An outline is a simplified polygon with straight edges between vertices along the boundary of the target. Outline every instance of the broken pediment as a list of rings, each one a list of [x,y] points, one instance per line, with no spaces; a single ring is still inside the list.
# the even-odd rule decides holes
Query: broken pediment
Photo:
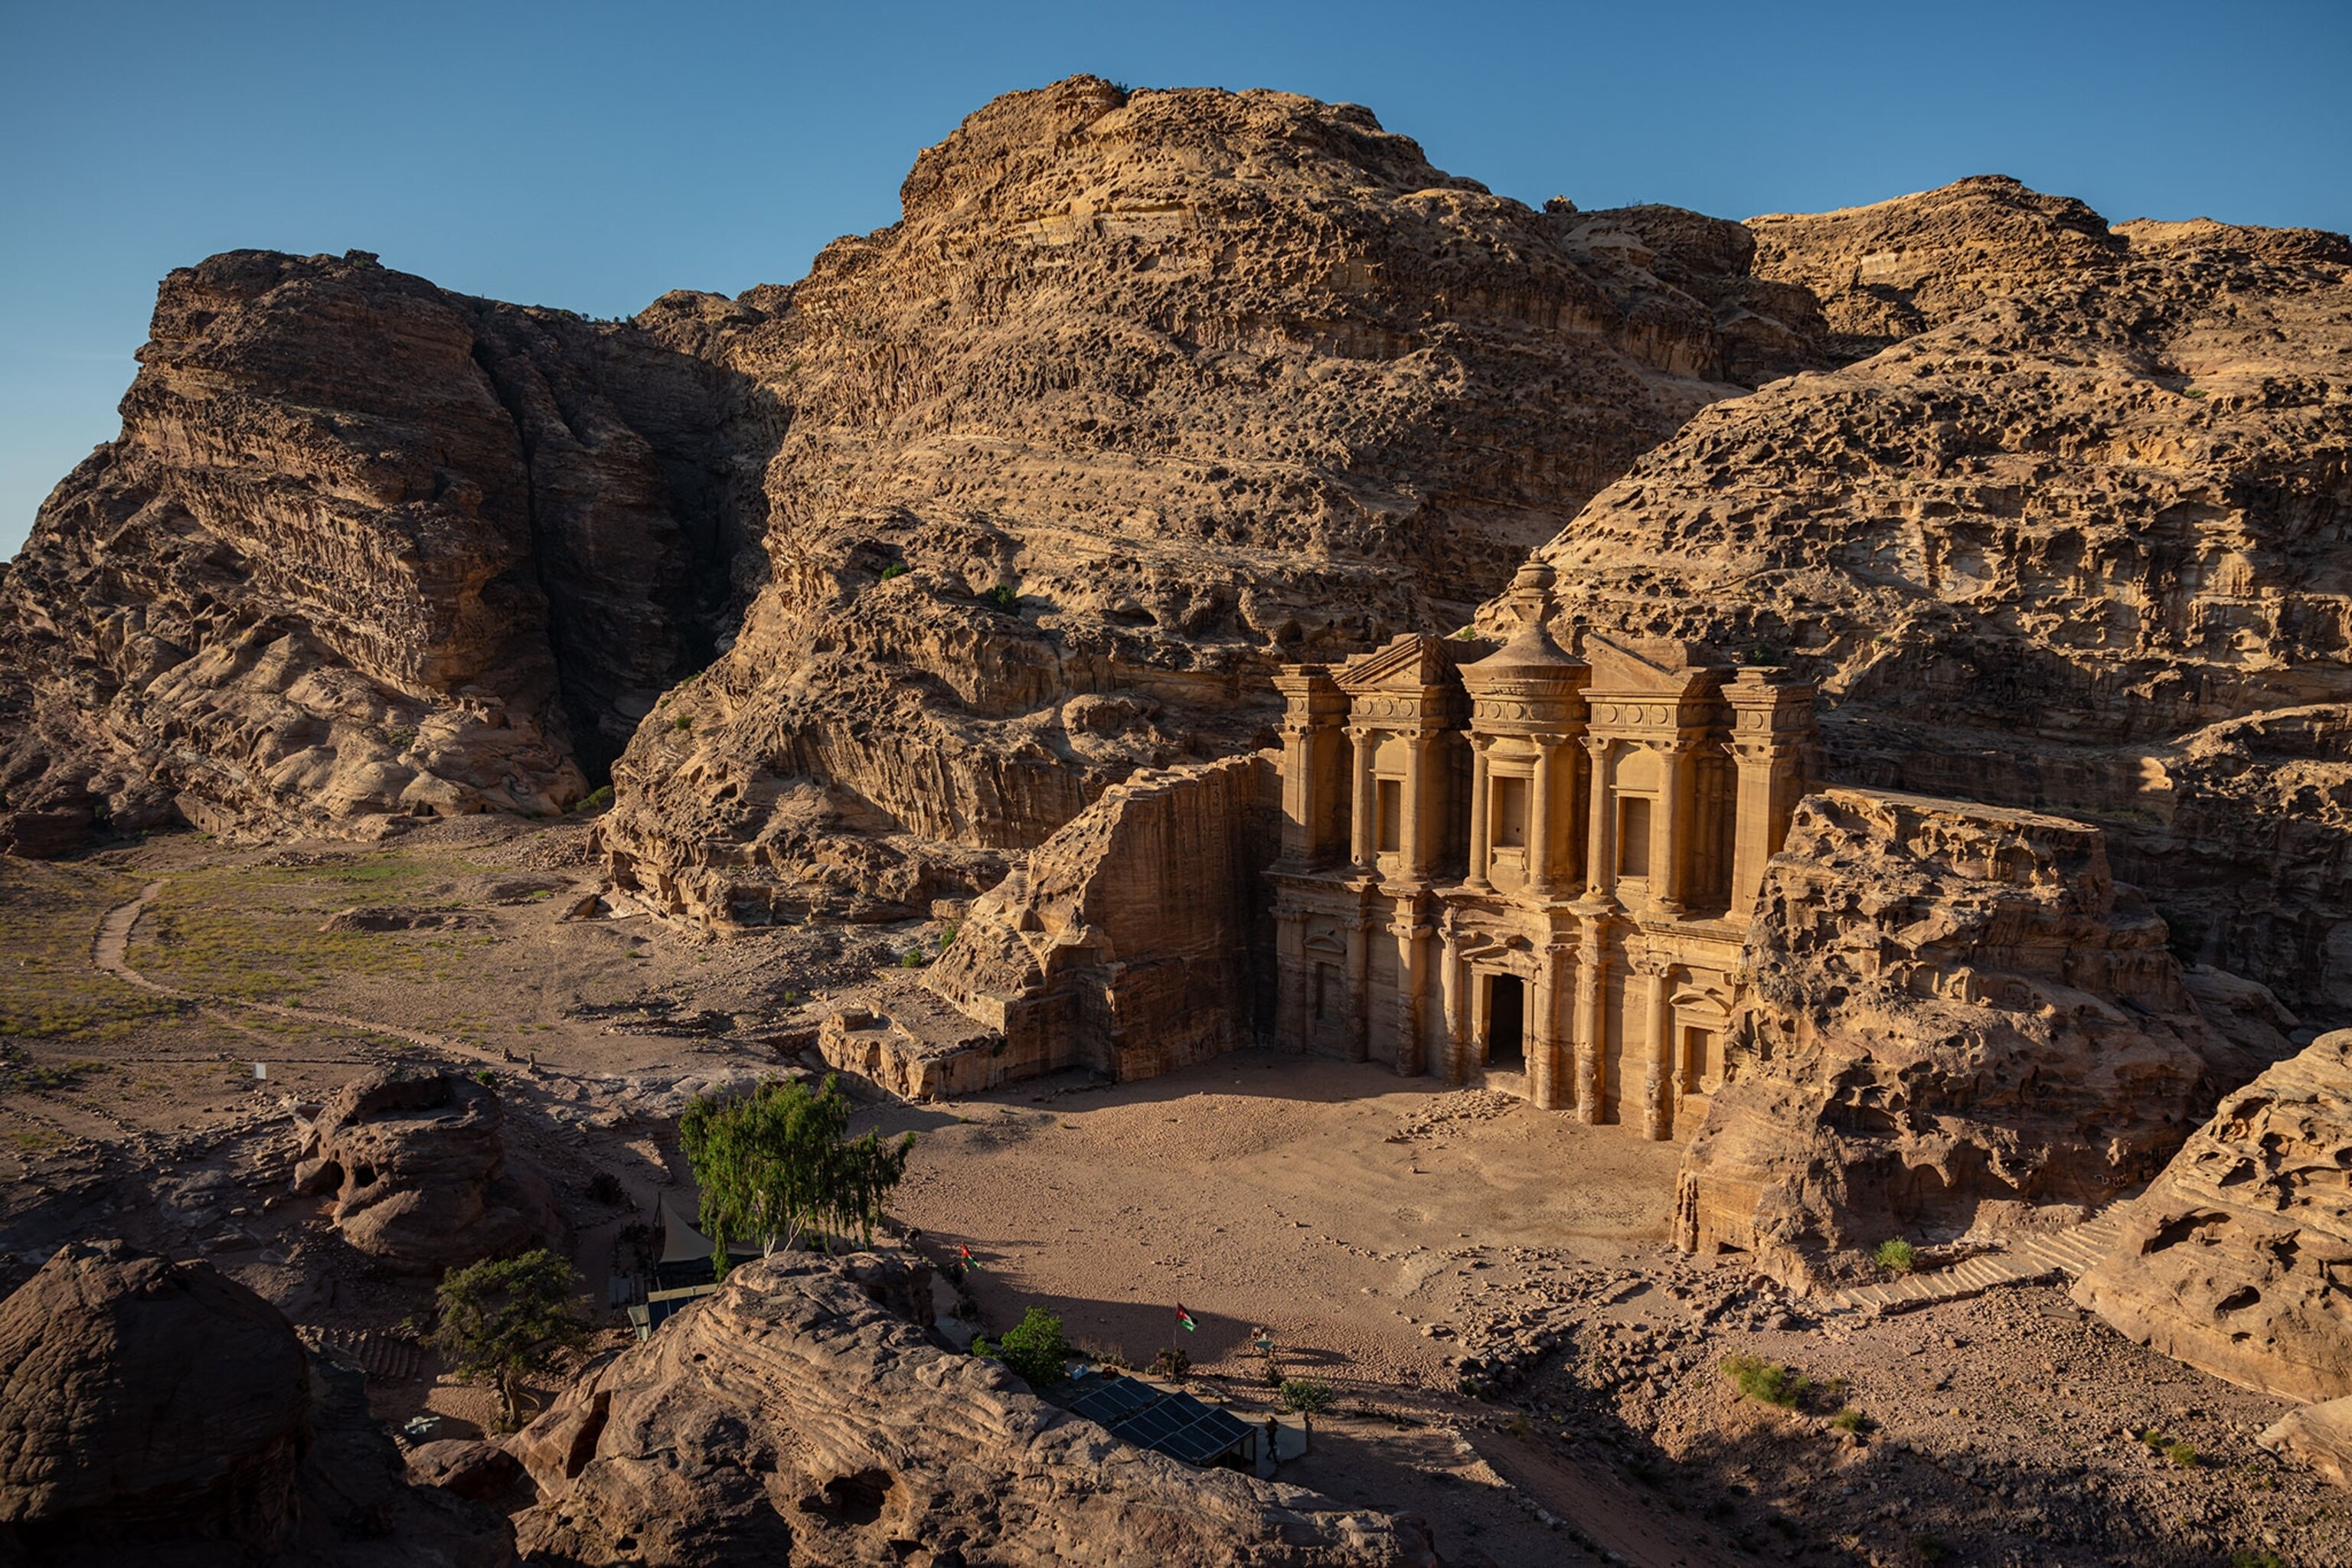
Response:
[[[1591,670],[1591,691],[1643,696],[1681,697],[1721,682],[1734,668],[1729,660],[1706,644],[1689,640],[1620,638],[1588,629],[1582,639],[1582,652]]]
[[[1337,673],[1338,683],[1352,696],[1375,691],[1418,695],[1428,689],[1452,686],[1456,682],[1454,651],[1444,639],[1423,634],[1402,634],[1381,648],[1349,660]]]

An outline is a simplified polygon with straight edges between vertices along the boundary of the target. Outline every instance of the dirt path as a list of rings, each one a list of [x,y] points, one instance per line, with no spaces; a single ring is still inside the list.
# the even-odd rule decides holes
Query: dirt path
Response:
[[[129,965],[126,958],[131,935],[140,919],[167,886],[164,879],[149,882],[133,900],[107,911],[92,942],[91,957],[94,966],[132,985],[156,994],[195,1003],[205,1015],[225,1026],[242,1032],[250,1032],[235,1015],[239,1010],[402,1039],[429,1049],[480,1061],[499,1059],[468,1044],[432,1033],[325,1010],[215,996],[167,985],[142,975]]]

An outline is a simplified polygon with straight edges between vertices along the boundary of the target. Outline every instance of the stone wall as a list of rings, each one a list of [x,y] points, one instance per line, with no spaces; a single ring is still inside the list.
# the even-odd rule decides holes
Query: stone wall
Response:
[[[1684,1158],[1675,1228],[1684,1247],[1741,1247],[1777,1277],[1804,1284],[1850,1269],[1881,1240],[1934,1241],[2042,1218],[2076,1217],[2153,1177],[2217,1097],[2217,1079],[2244,1050],[2209,1026],[2191,998],[2162,922],[2134,891],[2113,883],[2097,828],[2042,814],[1841,787],[1806,797],[1769,872],[1744,954],[1747,990],[1727,1053],[1726,1081]]]
[[[998,1081],[1082,1065],[1120,1080],[1153,1076],[1245,1045],[1266,1026],[1271,1013],[1270,908],[1263,870],[1276,856],[1281,784],[1274,753],[1256,753],[1181,769],[1144,773],[1112,789],[1032,854],[1027,865],[975,902],[969,921],[924,980],[928,989],[1002,1036]]]

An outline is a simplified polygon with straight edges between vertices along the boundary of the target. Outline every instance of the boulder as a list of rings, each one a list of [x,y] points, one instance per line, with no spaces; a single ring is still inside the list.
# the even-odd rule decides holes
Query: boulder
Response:
[[[2264,1448],[2291,1456],[2331,1483],[2352,1488],[2352,1396],[2294,1409],[2261,1434],[2257,1441]]]
[[[2352,1029],[2329,1033],[2226,1098],[2138,1200],[2108,1253],[2074,1286],[2074,1300],[2133,1339],[2233,1383],[2300,1400],[2332,1401],[2352,1395]]]
[[[1746,1247],[1784,1282],[1807,1286],[1858,1268],[1864,1250],[1897,1236],[1923,1243],[2035,1219],[2078,1218],[2152,1178],[2210,1104],[2211,1065],[2239,1049],[2207,1025],[2191,1000],[2162,922],[2135,893],[2112,882],[2098,829],[2052,816],[1838,787],[1805,797],[1768,873],[1744,951],[1750,985],[1727,1049],[1726,1082],[1685,1154],[1678,1192],[1676,1235],[1685,1248]]]
[[[131,1539],[185,1531],[253,1544],[275,1541],[291,1526],[294,1476],[309,1442],[310,1377],[304,1349],[283,1317],[259,1296],[201,1261],[177,1264],[107,1241],[66,1246],[0,1308],[0,1520],[31,1547],[100,1530]]]
[[[920,1329],[874,1300],[877,1261],[839,1262],[791,1254],[737,1266],[719,1291],[673,1317],[652,1337],[580,1381],[521,1435],[517,1447],[541,1489],[541,1502],[516,1517],[525,1550],[579,1565],[641,1563],[652,1568],[763,1563],[1042,1565],[1077,1563],[1350,1568],[1435,1563],[1425,1528],[1413,1519],[1342,1509],[1313,1493],[1129,1448],[1099,1426],[1038,1399],[999,1364],[939,1350]]]
[[[0,1568],[243,1568],[264,1562],[275,1568],[507,1568],[513,1563],[512,1531],[498,1514],[453,1496],[405,1485],[394,1445],[368,1412],[362,1373],[331,1356],[307,1352],[291,1327],[268,1302],[202,1261],[171,1262],[111,1240],[68,1245],[0,1306]]]
[[[431,1276],[489,1258],[508,1256],[560,1239],[564,1226],[544,1180],[527,1167],[508,1163],[500,1135],[502,1114],[494,1089],[457,1074],[427,1067],[397,1067],[375,1070],[351,1081],[331,1098],[301,1139],[294,1177],[297,1190],[331,1194],[333,1220],[350,1244],[401,1272]]]
[[[526,1475],[521,1464],[508,1448],[476,1439],[445,1439],[418,1445],[405,1452],[407,1476],[420,1485],[439,1487],[464,1498],[484,1500],[501,1496]]]

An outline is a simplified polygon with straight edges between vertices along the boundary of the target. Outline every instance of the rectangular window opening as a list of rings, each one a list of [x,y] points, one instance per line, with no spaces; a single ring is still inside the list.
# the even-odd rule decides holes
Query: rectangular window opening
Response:
[[[1528,839],[1528,780],[1517,777],[1498,776],[1494,779],[1491,804],[1491,843],[1495,847],[1525,848]]]
[[[1652,802],[1647,797],[1627,796],[1620,799],[1617,842],[1618,876],[1629,878],[1647,878],[1650,873]]]
[[[1395,853],[1401,849],[1402,806],[1402,780],[1381,779],[1377,782],[1377,850],[1381,853]]]

